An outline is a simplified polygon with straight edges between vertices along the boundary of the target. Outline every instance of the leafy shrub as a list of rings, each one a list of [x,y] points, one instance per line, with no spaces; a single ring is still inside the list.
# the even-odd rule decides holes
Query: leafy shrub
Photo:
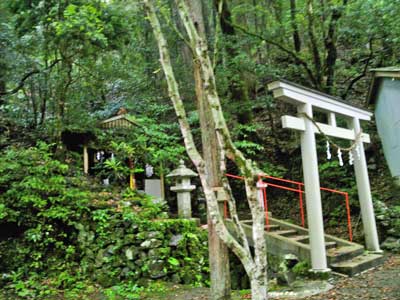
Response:
[[[50,150],[51,146],[40,142],[37,147],[24,149],[12,148],[7,149],[0,157],[0,224],[3,229],[1,233],[0,252],[0,266],[3,272],[15,271],[22,276],[26,276],[31,272],[35,272],[65,269],[67,263],[77,261],[76,244],[77,231],[74,226],[88,210],[89,193],[83,190],[68,179],[69,166],[53,158]]]
[[[199,285],[204,285],[208,279],[208,266],[207,233],[197,228],[195,222],[187,220],[169,219],[162,204],[154,204],[151,198],[130,189],[123,191],[103,191],[93,192],[98,188],[91,188],[85,178],[72,174],[68,165],[54,159],[51,150],[51,146],[40,142],[37,147],[17,149],[9,147],[0,157],[0,223],[1,227],[0,252],[0,264],[3,274],[1,279],[8,297],[28,299],[49,299],[59,297],[62,292],[64,299],[91,299],[91,293],[99,293],[98,289],[107,288],[103,292],[111,298],[125,297],[128,293],[133,300],[143,286],[155,279],[160,279]],[[82,290],[87,291],[87,298],[82,296]],[[173,236],[176,240],[172,246]],[[131,281],[132,285],[124,284]]]

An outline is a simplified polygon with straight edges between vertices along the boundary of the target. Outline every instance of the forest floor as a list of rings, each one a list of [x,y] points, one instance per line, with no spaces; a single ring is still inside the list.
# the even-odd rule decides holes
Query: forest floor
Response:
[[[377,268],[351,278],[345,277],[334,277],[333,282],[334,287],[327,292],[312,296],[298,299],[313,300],[353,300],[357,299],[370,300],[400,300],[400,255],[390,255],[383,265]],[[168,292],[164,292],[160,295],[154,294],[143,299],[150,300],[210,300],[209,289],[203,288],[190,288],[179,286],[176,286]],[[246,299],[251,299],[249,294],[235,292],[233,295],[233,300]],[[295,299],[283,296],[275,299]]]

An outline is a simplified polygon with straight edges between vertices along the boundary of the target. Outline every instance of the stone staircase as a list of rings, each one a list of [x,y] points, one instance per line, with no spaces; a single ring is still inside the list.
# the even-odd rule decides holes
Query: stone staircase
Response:
[[[329,235],[325,235],[325,241],[328,264],[329,268],[336,272],[352,276],[382,264],[384,260],[384,256],[380,254],[375,254],[366,252],[363,246],[358,244]],[[308,229],[274,218],[269,217],[269,224],[266,228],[265,232],[265,236],[267,244],[267,251],[273,255],[282,256],[290,253],[296,255],[299,259],[311,261],[311,253],[309,243]],[[250,243],[252,245],[252,232],[251,227],[252,221],[241,221]],[[227,219],[227,226],[232,228]]]

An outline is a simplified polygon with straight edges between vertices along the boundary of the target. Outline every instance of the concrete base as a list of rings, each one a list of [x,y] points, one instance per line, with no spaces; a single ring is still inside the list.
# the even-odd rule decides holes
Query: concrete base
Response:
[[[310,269],[309,272],[312,273],[317,274],[326,273],[330,273],[332,270],[330,268],[326,268],[326,269],[317,270],[313,269]]]
[[[373,268],[383,263],[385,259],[384,256],[376,254],[364,254],[359,256],[358,256],[349,260],[334,264],[331,265],[334,271],[342,273],[351,276],[358,274],[362,272]]]

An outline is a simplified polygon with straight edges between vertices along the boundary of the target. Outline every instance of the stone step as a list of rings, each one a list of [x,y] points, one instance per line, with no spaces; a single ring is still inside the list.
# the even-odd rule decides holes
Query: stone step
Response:
[[[379,254],[374,254],[366,253],[353,258],[352,259],[336,263],[330,265],[331,269],[334,271],[351,276],[353,276],[364,271],[375,267],[383,263],[384,259],[385,259],[383,255]]]
[[[298,242],[303,243],[308,245],[309,243],[309,236],[305,235],[299,235],[295,236],[291,236],[289,237],[290,239]],[[332,241],[328,241],[330,242],[325,242],[326,249],[336,248],[337,247],[337,243]]]
[[[281,227],[278,225],[265,225],[265,230],[271,231],[272,230],[277,230]]]
[[[304,243],[308,243],[309,237],[308,235],[299,235],[295,236],[290,236],[290,239],[298,242]]]
[[[253,221],[251,220],[244,220],[240,222],[243,223],[247,225],[252,225]]]
[[[327,254],[328,264],[332,264],[348,260],[358,256],[364,253],[364,249],[365,248],[360,245],[355,245],[357,246],[345,246],[329,249],[327,250]]]
[[[382,263],[383,259],[381,255],[365,256],[365,251],[363,246],[346,240],[329,235],[325,235],[325,242],[328,265],[334,271],[352,276],[353,275],[374,267]],[[271,230],[265,232],[265,236],[266,240],[269,244],[268,250],[271,254],[278,255],[289,253],[296,255],[299,259],[310,261],[311,257],[310,247],[309,242],[308,229],[272,217],[269,219],[270,224],[267,228]],[[251,220],[246,220],[243,223],[247,235],[251,241],[252,235]]]
[[[296,235],[298,234],[296,230],[280,230],[276,231],[272,231],[271,233],[274,234],[276,234],[287,237],[289,236]]]
[[[326,249],[330,249],[335,248],[337,247],[337,243],[335,242],[325,242],[325,245]]]

